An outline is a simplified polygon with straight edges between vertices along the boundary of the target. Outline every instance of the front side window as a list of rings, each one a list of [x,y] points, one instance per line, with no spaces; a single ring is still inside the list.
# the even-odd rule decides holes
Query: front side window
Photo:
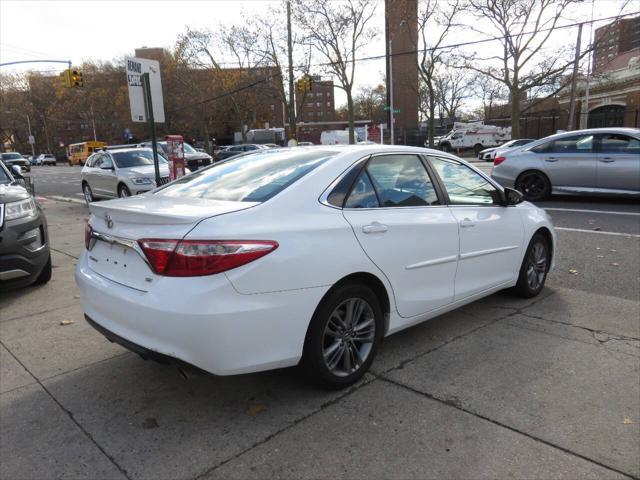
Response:
[[[454,161],[437,157],[430,157],[429,160],[441,179],[448,194],[450,203],[454,205],[488,205],[500,203],[500,195],[497,188],[490,183],[479,174],[468,167]]]
[[[553,141],[546,151],[548,153],[562,154],[565,153],[591,153],[593,150],[593,134],[587,135],[576,135],[564,137]]]
[[[610,154],[633,154],[637,155],[640,154],[640,140],[626,135],[611,133],[613,134],[602,134],[600,140],[600,152]]]
[[[336,154],[328,151],[317,151],[305,152],[264,149],[254,154],[236,157],[196,172],[186,177],[182,177],[166,187],[158,190],[156,194],[177,197],[202,198],[225,201],[263,202],[271,198],[307,174]]]

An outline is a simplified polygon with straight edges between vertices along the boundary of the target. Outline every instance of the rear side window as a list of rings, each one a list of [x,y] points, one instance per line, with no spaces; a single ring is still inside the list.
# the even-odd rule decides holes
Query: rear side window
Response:
[[[548,153],[554,153],[558,154],[567,153],[591,153],[593,150],[593,135],[589,134],[590,135],[581,135],[569,136],[554,140],[546,151]]]
[[[157,195],[180,197],[202,198],[226,201],[265,202],[316,168],[334,155],[334,152],[322,151],[305,152],[293,151],[277,151],[265,150],[258,153],[228,160],[200,170],[188,176],[184,177],[157,191]]]
[[[438,196],[431,180],[422,162],[418,156],[414,155],[398,154],[394,155],[383,155],[372,158],[354,185],[344,208],[404,207],[426,206],[439,204]]]

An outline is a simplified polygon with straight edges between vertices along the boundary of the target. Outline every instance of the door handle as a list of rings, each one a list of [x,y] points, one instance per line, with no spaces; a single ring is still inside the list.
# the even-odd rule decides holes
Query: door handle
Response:
[[[600,160],[600,162],[606,163],[610,163],[615,161],[615,159],[611,157],[602,157]]]
[[[362,229],[363,233],[367,234],[376,233],[383,233],[387,231],[388,229],[387,225],[384,225],[377,222],[372,222],[371,224],[363,226]]]
[[[468,228],[473,227],[475,226],[475,222],[474,222],[468,218],[464,218],[460,223],[461,228]]]
[[[546,160],[544,161],[549,162],[556,162],[558,159],[555,157],[548,157],[544,159]]]

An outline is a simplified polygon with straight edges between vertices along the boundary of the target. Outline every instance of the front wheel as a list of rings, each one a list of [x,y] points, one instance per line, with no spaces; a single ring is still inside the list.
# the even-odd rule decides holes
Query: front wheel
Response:
[[[314,313],[305,342],[302,364],[316,381],[328,388],[344,388],[354,383],[364,375],[373,361],[383,334],[384,323],[382,310],[376,296],[370,288],[361,284],[350,283],[338,287],[325,298]]]
[[[95,201],[95,197],[93,196],[92,191],[88,183],[84,183],[82,187],[84,197],[87,204],[88,205],[93,202]]]
[[[543,288],[550,265],[550,247],[546,238],[542,234],[538,233],[532,237],[523,260],[521,266],[517,283],[513,290],[516,295],[525,298],[529,298],[537,296]]]
[[[118,196],[121,198],[123,198],[131,196],[131,193],[127,186],[122,184],[118,189]]]
[[[527,171],[520,175],[516,182],[516,189],[520,191],[526,200],[531,201],[539,201],[547,199],[550,195],[551,191],[551,186],[549,181],[543,173],[536,171]]]

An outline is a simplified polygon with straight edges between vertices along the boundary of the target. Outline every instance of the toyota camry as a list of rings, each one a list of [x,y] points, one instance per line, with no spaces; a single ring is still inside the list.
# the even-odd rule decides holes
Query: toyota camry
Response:
[[[299,365],[326,386],[340,388],[353,383],[365,373],[373,361],[382,338],[505,288],[527,298],[539,294],[554,260],[555,232],[545,212],[522,199],[521,193],[501,186],[457,157],[436,150],[398,146],[360,145],[269,149],[223,161],[139,196],[89,204],[91,214],[86,227],[86,249],[77,265],[76,276],[87,321],[109,339],[150,358],[194,366],[214,374],[229,375]]]

